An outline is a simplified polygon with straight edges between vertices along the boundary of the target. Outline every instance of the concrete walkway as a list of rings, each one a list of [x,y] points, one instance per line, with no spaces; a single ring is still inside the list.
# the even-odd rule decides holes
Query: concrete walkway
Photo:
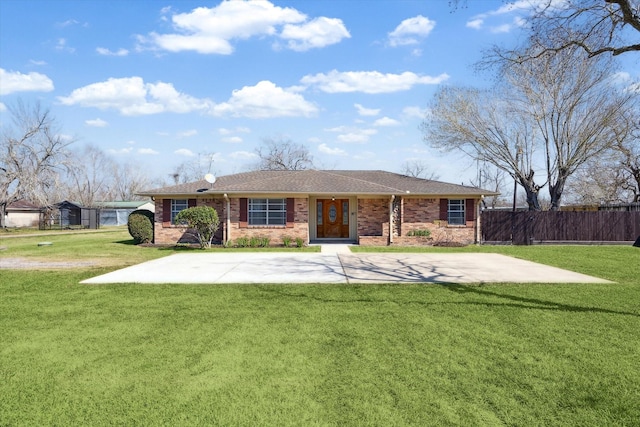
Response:
[[[612,283],[605,280],[561,269],[497,254],[475,253],[456,254],[450,253],[351,253],[347,245],[323,245],[321,253],[295,253],[291,252],[273,253],[181,253],[132,266],[83,281],[87,284],[126,283],[194,283],[198,284],[235,283],[253,284],[258,283],[323,283],[344,284],[367,283],[578,283]]]

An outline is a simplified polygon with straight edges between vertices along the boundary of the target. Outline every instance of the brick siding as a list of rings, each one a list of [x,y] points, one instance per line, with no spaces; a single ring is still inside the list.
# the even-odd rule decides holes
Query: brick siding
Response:
[[[217,210],[220,221],[220,226],[216,234],[215,240],[221,244],[225,235],[228,240],[233,241],[240,237],[269,237],[271,245],[282,245],[282,238],[286,236],[293,239],[300,238],[308,245],[309,239],[309,221],[308,200],[304,198],[295,198],[295,213],[293,227],[275,226],[250,226],[246,228],[239,228],[239,218],[240,202],[238,198],[231,198],[229,202],[230,208],[230,230],[225,230],[227,223],[226,200],[222,198],[210,198],[206,199],[197,199],[197,206],[210,206]],[[156,208],[154,230],[154,243],[159,244],[193,243],[198,241],[181,227],[163,225],[163,205],[162,200],[156,200]]]

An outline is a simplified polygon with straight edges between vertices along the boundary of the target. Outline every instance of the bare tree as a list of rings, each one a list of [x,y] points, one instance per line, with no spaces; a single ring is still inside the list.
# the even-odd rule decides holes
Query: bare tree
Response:
[[[584,163],[613,145],[623,117],[630,106],[632,95],[617,92],[608,79],[613,69],[610,57],[587,58],[578,48],[564,50],[564,55],[546,55],[535,61],[527,61],[520,64],[508,63],[500,70],[502,79],[493,93],[477,91],[473,89],[443,88],[436,95],[430,118],[425,122],[426,138],[432,145],[449,151],[459,149],[476,158],[484,159],[511,175],[525,190],[530,210],[541,210],[537,194],[544,185],[549,185],[551,209],[558,209],[567,179]],[[541,184],[535,181],[535,170],[545,170],[547,180]]]
[[[153,185],[152,181],[149,177],[148,172],[132,164],[120,164],[114,163],[112,171],[112,187],[110,193],[111,200],[140,200],[146,198],[136,194],[147,189]],[[157,186],[163,186],[159,182]]]
[[[507,76],[523,95],[523,108],[531,115],[539,130],[545,159],[545,166],[552,211],[558,209],[567,179],[582,165],[590,159],[599,155],[614,145],[627,125],[626,117],[633,101],[633,94],[616,90],[610,79],[615,65],[610,57],[603,56],[588,58],[580,48],[568,48],[564,50],[562,55],[545,55],[536,60],[508,68]]]
[[[506,60],[520,63],[529,60],[577,48],[582,49],[589,58],[608,53],[614,56],[633,51],[640,51],[640,45],[637,38],[640,34],[640,2],[633,0],[565,0],[560,2],[556,0],[543,0],[539,1],[529,1],[530,15],[527,19],[528,49],[506,49],[499,47],[493,48],[486,59],[499,61]],[[454,7],[463,2],[454,0]],[[637,41],[631,41],[635,34]]]
[[[13,128],[6,128],[0,143],[0,226],[4,228],[4,222],[7,205],[15,201],[26,199],[42,204],[48,203],[47,196],[48,187],[54,182],[57,174],[67,155],[67,148],[73,141],[62,136],[56,129],[56,122],[48,110],[43,110],[38,103],[30,107],[19,101],[16,106],[8,108],[13,122]]]
[[[584,166],[577,171],[575,175],[567,185],[570,199],[575,203],[589,205],[595,205],[605,203],[624,203],[640,201],[640,124],[635,124],[635,127],[629,128],[627,132],[623,133],[607,152],[601,156],[588,160]]]
[[[202,180],[207,173],[213,173],[213,166],[215,153],[211,152],[202,152],[197,154],[197,158],[193,158],[188,161],[183,162],[176,166],[173,172],[169,176],[173,181],[174,184],[178,184],[201,180]]]
[[[623,127],[621,132],[617,135],[618,137],[612,148],[614,158],[618,160],[617,168],[621,177],[619,186],[621,190],[629,194],[628,198],[633,202],[640,202],[640,121],[636,118],[637,110],[627,117],[629,125],[628,127]]]
[[[503,195],[504,192],[507,185],[507,175],[504,170],[497,168],[490,163],[484,161],[479,165],[477,178],[471,181],[471,185],[475,186],[479,188],[488,189],[496,193],[502,193],[495,196],[489,196],[483,199],[481,204],[485,207],[495,208],[499,206],[508,206],[508,200]]]
[[[430,165],[426,161],[417,159],[412,159],[404,162],[401,167],[401,173],[407,176],[425,179],[430,180],[438,180],[440,176],[430,169]]]
[[[305,170],[314,168],[313,157],[306,146],[292,142],[291,140],[273,139],[265,139],[262,146],[255,150],[260,159],[253,169],[259,170]]]
[[[526,193],[529,210],[540,210],[538,195],[541,185],[537,184],[534,177],[534,156],[538,141],[535,126],[528,115],[515,108],[513,103],[508,101],[510,96],[508,88],[497,88],[491,91],[484,91],[472,88],[444,86],[436,92],[429,115],[422,124],[425,141],[433,147],[446,151],[461,151],[475,159],[483,160],[508,174],[522,186]]]
[[[105,152],[95,145],[86,145],[80,150],[71,155],[66,164],[67,174],[67,198],[78,202],[87,207],[94,206],[96,201],[104,201],[110,199],[110,195],[113,185],[112,173],[115,163]]]

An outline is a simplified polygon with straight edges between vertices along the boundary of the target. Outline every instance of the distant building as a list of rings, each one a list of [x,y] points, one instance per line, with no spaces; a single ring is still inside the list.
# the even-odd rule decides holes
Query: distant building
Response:
[[[21,200],[9,204],[6,209],[5,224],[6,227],[37,227],[39,221],[41,209],[40,207],[26,200]]]
[[[109,202],[96,202],[95,205],[100,210],[100,226],[119,226],[127,224],[129,214],[134,211],[140,209],[148,210],[155,213],[155,205],[153,202],[145,201],[111,201]]]

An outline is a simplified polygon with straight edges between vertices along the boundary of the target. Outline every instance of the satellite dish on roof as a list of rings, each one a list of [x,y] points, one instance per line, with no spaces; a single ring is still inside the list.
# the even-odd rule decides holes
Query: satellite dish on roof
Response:
[[[215,183],[216,179],[216,178],[213,174],[209,173],[207,173],[204,178],[208,183],[213,184]]]

